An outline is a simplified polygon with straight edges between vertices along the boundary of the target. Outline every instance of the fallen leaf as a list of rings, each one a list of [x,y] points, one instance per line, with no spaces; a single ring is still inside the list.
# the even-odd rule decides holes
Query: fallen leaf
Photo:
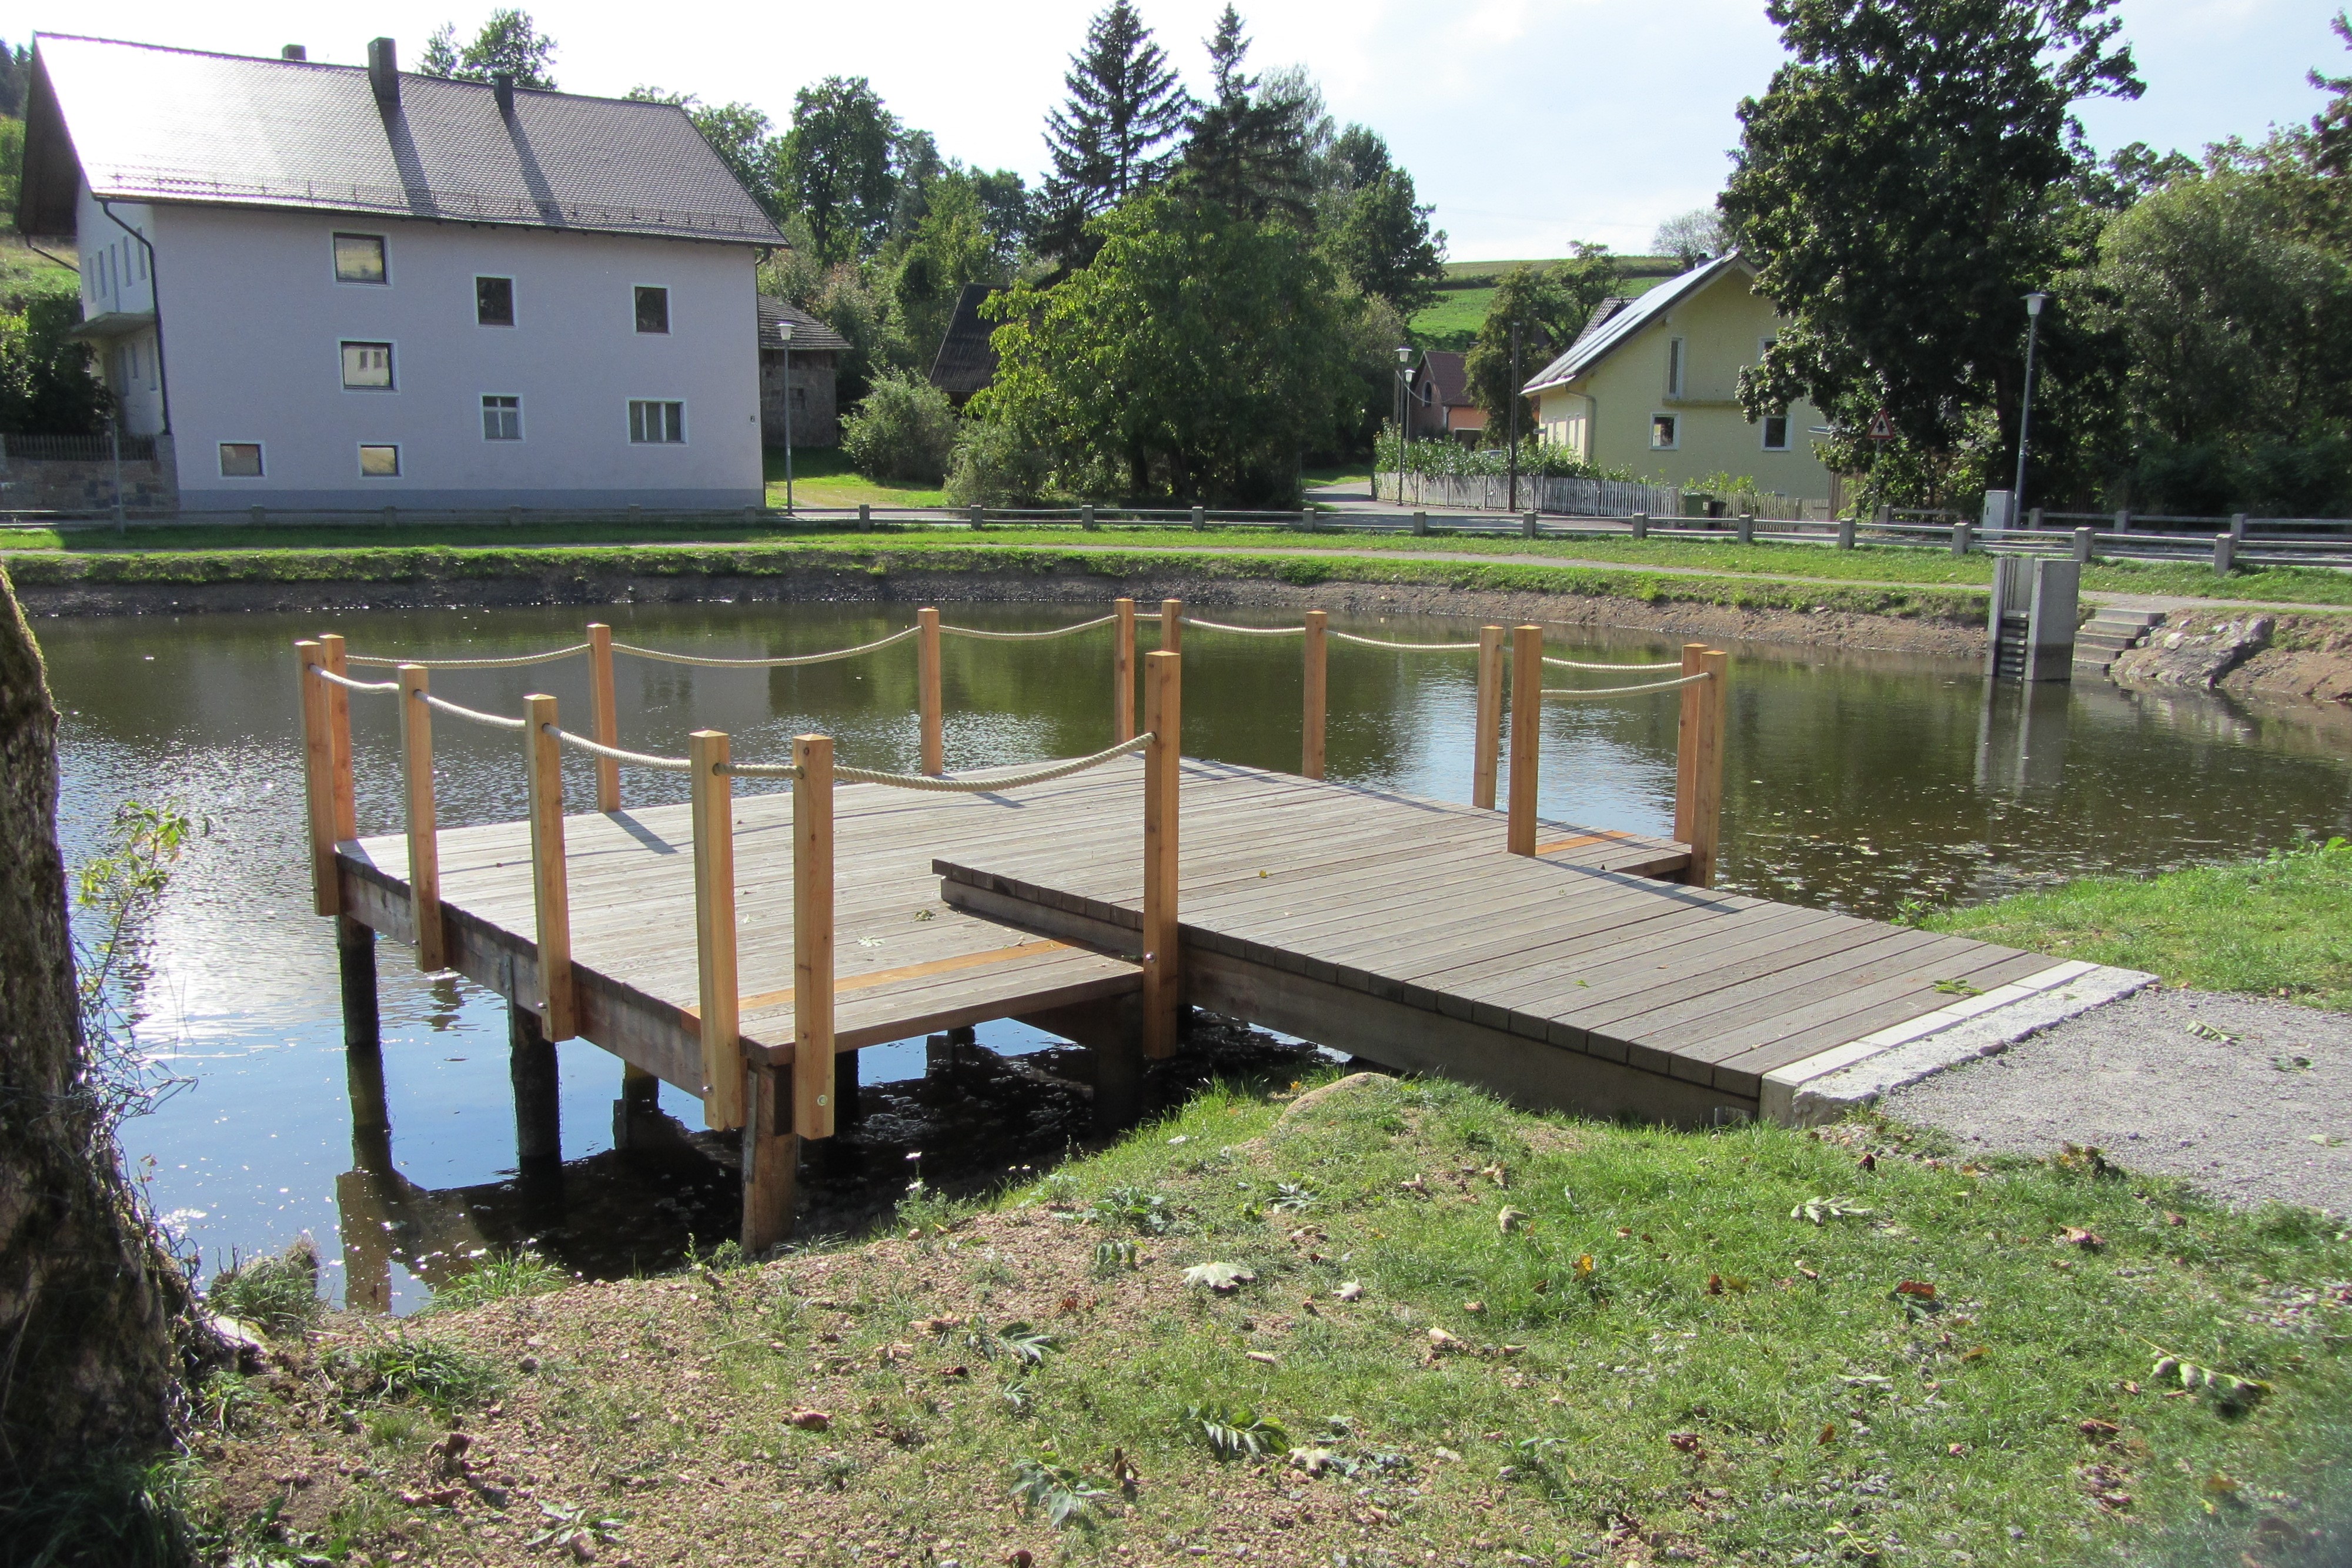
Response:
[[[1475,1316],[1483,1314],[1486,1310],[1484,1302],[1479,1301],[1470,1301],[1463,1302],[1463,1309],[1466,1313]]]
[[[1874,1153],[1866,1151],[1859,1159],[1858,1165],[1861,1169],[1867,1171],[1874,1171],[1877,1163]]]
[[[1576,1272],[1581,1276],[1589,1276],[1594,1271],[1596,1264],[1591,1254],[1586,1253],[1579,1255],[1574,1266]]]
[[[1817,1440],[1820,1446],[1828,1446],[1836,1439],[1837,1430],[1833,1424],[1824,1423],[1821,1428]]]
[[[1433,1326],[1428,1333],[1432,1356],[1458,1352],[1467,1348],[1467,1343],[1441,1326]]]
[[[1185,1283],[1203,1286],[1221,1292],[1234,1291],[1240,1283],[1255,1281],[1255,1277],[1253,1271],[1229,1262],[1213,1261],[1190,1267],[1184,1270],[1183,1279]]]
[[[2064,1228],[2063,1239],[2066,1243],[2087,1251],[2096,1251],[2105,1245],[2105,1239],[2084,1228],[2069,1226]]]
[[[1955,1442],[1948,1445],[1947,1453],[1952,1457],[1960,1457],[1969,1452],[1969,1446],[1963,1443]]]
[[[1333,1292],[1336,1299],[1344,1302],[1351,1302],[1360,1299],[1364,1293],[1364,1289],[1359,1281],[1348,1281],[1342,1282]]]
[[[2238,1042],[2238,1037],[2201,1020],[2193,1020],[2188,1027],[2188,1032],[2198,1038],[2221,1043],[2233,1044]]]
[[[800,1409],[793,1412],[787,1418],[787,1425],[797,1429],[822,1432],[829,1428],[831,1418],[829,1413],[814,1409]]]
[[[1724,1281],[1719,1274],[1710,1273],[1705,1284],[1705,1293],[1710,1295],[1721,1295],[1724,1291]]]
[[[1465,1462],[1461,1455],[1449,1447],[1439,1446],[1433,1450],[1435,1458],[1447,1462],[1458,1464]]]
[[[1507,1234],[1524,1228],[1530,1217],[1527,1212],[1507,1205],[1498,1211],[1496,1218],[1499,1231]]]
[[[1963,1354],[1959,1358],[1962,1363],[1969,1363],[1981,1359],[1990,1354],[1988,1346],[1979,1345]]]
[[[1669,1435],[1669,1441],[1672,1447],[1684,1453],[1697,1454],[1703,1452],[1702,1441],[1697,1434],[1690,1432],[1676,1432]]]
[[[1254,1362],[1267,1365],[1278,1365],[1277,1359],[1273,1354],[1261,1351],[1245,1352],[1246,1358]]]
[[[2164,1216],[2164,1223],[2170,1227],[2185,1227],[2188,1223],[2187,1216],[2168,1210]]]
[[[1480,1174],[1487,1177],[1498,1187],[1508,1187],[1507,1173],[1505,1166],[1499,1162],[1482,1168]]]
[[[1032,1552],[1026,1548],[1015,1548],[1003,1556],[1003,1562],[1010,1568],[1033,1568],[1034,1559]]]
[[[1123,1448],[1115,1448],[1109,1465],[1111,1476],[1115,1483],[1125,1489],[1132,1489],[1140,1482],[1140,1473],[1124,1453]]]
[[[1915,1281],[1904,1281],[1894,1289],[1896,1295],[1932,1300],[1937,1297],[1937,1288],[1931,1283]]]
[[[2120,1428],[2117,1424],[2095,1417],[2087,1417],[2077,1423],[2079,1432],[2087,1438],[2095,1443],[2105,1443],[2119,1434]]]

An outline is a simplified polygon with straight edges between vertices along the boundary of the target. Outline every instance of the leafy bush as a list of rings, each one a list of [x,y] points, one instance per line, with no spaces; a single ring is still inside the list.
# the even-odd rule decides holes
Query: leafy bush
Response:
[[[905,372],[889,372],[878,378],[859,406],[843,419],[843,450],[861,474],[877,480],[937,486],[943,480],[957,441],[957,416],[944,392]]]
[[[0,309],[0,433],[87,434],[103,430],[112,407],[112,397],[92,371],[88,351],[68,335],[81,319],[79,299],[75,295],[44,295],[28,298],[16,310]]]
[[[967,421],[956,440],[952,465],[946,483],[948,501],[957,506],[1013,507],[1034,505],[1043,498],[1050,486],[1051,463],[1047,455],[1004,422]]]

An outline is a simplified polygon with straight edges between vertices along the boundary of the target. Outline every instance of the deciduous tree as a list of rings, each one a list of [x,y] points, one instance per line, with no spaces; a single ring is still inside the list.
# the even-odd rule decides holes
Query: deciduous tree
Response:
[[[455,23],[446,24],[431,35],[418,68],[421,74],[484,83],[499,74],[511,75],[519,87],[552,90],[556,86],[551,69],[557,41],[538,32],[530,14],[516,7],[494,10],[472,40],[460,48],[457,44]]]
[[[1362,384],[1351,371],[1348,329],[1335,280],[1321,255],[1288,225],[1255,223],[1180,187],[1134,199],[1097,222],[1095,261],[1052,287],[1017,287],[992,301],[1000,368],[994,384],[974,397],[971,415],[1011,425],[1029,446],[1048,454],[1059,486],[1082,493],[1157,495],[1212,504],[1296,504],[1301,453],[1326,446],[1361,413]]]
[[[1741,102],[1742,142],[1720,207],[1759,271],[1759,288],[1792,319],[1758,366],[1742,374],[1740,400],[1752,417],[1807,397],[1840,427],[1824,450],[1833,467],[1866,471],[1888,454],[1865,433],[1882,409],[1914,465],[1996,432],[1989,454],[1997,473],[2013,438],[2026,324],[2020,298],[2083,260],[2095,225],[2080,223],[2066,189],[2084,162],[2074,106],[2088,98],[2137,96],[2141,89],[2108,0],[1894,0],[1861,6],[1841,0],[1773,0],[1768,9],[1793,57],[1777,71],[1765,95]]]
[[[1473,401],[1487,414],[1486,429],[1490,441],[1507,439],[1510,401],[1550,358],[1574,341],[1595,308],[1612,293],[1623,277],[1621,265],[1606,247],[1578,243],[1573,256],[1545,268],[1523,263],[1502,278],[1465,364]],[[1517,380],[1512,374],[1511,326],[1520,324],[1521,346]],[[1522,417],[1518,425],[1523,437],[1533,428],[1530,420]]]
[[[807,221],[820,254],[830,263],[870,255],[888,233],[898,189],[898,162],[901,129],[866,78],[834,77],[796,91],[793,127],[786,136],[781,162],[786,187]]]

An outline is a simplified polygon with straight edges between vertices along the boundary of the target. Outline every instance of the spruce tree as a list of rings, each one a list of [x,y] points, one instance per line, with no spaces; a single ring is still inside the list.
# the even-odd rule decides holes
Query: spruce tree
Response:
[[[1236,8],[1228,2],[1208,43],[1214,96],[1190,119],[1184,155],[1185,173],[1200,194],[1234,213],[1261,222],[1276,214],[1304,224],[1311,217],[1313,193],[1301,128],[1290,107],[1258,92],[1258,80],[1243,69],[1249,47]]]
[[[1191,100],[1130,0],[1114,0],[1090,24],[1084,51],[1073,57],[1066,78],[1067,103],[1049,115],[1046,135],[1053,171],[1045,186],[1038,249],[1067,263],[1084,265],[1096,248],[1084,233],[1087,221],[1164,180],[1177,154],[1166,146],[1183,126]]]

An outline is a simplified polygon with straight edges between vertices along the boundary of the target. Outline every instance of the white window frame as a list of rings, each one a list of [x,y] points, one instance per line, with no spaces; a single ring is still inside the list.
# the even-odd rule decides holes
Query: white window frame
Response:
[[[1659,410],[1653,413],[1649,449],[1653,451],[1679,451],[1680,417],[1677,412]],[[1656,438],[1658,422],[1662,420],[1667,422],[1674,431],[1674,439],[1665,443],[1659,443]]]
[[[260,472],[251,475],[233,475],[226,473],[224,466],[218,476],[223,480],[234,482],[263,481],[268,477],[269,470],[266,449],[266,443],[257,438],[249,440],[226,440],[216,443],[216,465],[225,461],[225,449],[231,446],[250,446],[255,448],[259,463]]]
[[[661,447],[683,446],[688,444],[689,423],[686,398],[652,396],[648,397],[633,397],[627,400],[628,411],[629,444],[635,446]],[[667,406],[674,405],[678,411],[679,438],[676,441],[651,441],[639,439],[635,433],[638,427],[634,411],[640,405]]]
[[[514,277],[509,275],[478,274],[473,276],[476,285],[477,327],[496,329],[514,329],[520,324],[520,312]],[[479,285],[483,280],[502,280],[508,284],[510,320],[502,323],[486,322],[480,319],[480,304]]]
[[[395,393],[400,390],[397,345],[394,340],[339,340],[337,364],[339,382],[345,392],[367,395]],[[383,386],[354,385],[348,381],[344,362],[345,350],[354,346],[385,349],[387,360],[387,384]]]
[[[1778,413],[1760,416],[1759,421],[1760,450],[1767,453],[1786,453],[1791,450],[1790,415],[1785,409]],[[1770,439],[1771,423],[1777,419],[1781,423],[1781,442],[1776,445]]]
[[[671,297],[674,291],[670,285],[664,283],[641,282],[630,284],[630,319],[633,335],[670,337],[676,335]],[[664,298],[664,327],[659,332],[649,331],[637,325],[637,292],[642,289],[659,290]]]
[[[1665,398],[1678,402],[1684,398],[1687,374],[1687,340],[1680,335],[1668,338]]]
[[[371,441],[355,444],[355,461],[358,465],[359,477],[363,481],[399,480],[406,476],[404,458],[402,453],[403,443],[385,441]],[[371,449],[385,449],[393,452],[394,467],[391,474],[371,474],[366,469],[364,454]]]
[[[372,288],[391,287],[389,234],[358,230],[334,230],[330,234],[330,256],[331,277],[336,285]],[[335,258],[335,241],[342,237],[375,239],[381,248],[383,266],[383,277],[379,280],[343,277]]]
[[[482,438],[486,444],[520,444],[525,440],[522,413],[522,395],[517,392],[486,392],[479,394],[479,411],[485,417],[482,428]],[[510,437],[504,436],[495,437],[488,434],[487,415],[492,412],[487,405],[491,398],[511,399],[516,406],[510,411],[514,417],[515,434]]]

